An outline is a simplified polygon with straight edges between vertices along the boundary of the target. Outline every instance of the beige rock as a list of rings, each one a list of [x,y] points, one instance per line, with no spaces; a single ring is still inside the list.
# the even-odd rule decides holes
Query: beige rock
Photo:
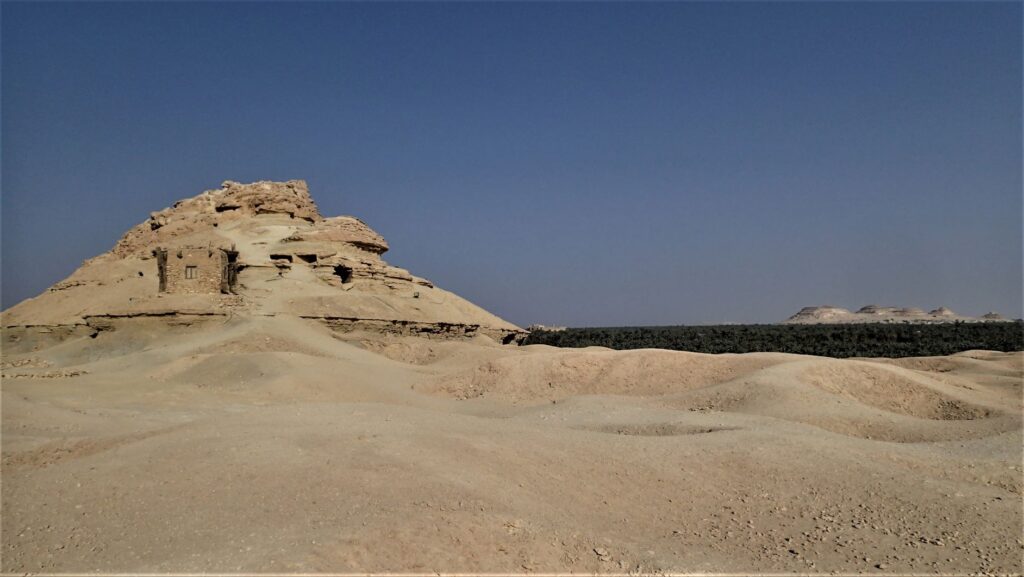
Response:
[[[89,260],[67,278],[39,296],[16,305],[3,313],[3,326],[72,326],[99,322],[95,319],[182,314],[217,315],[290,315],[320,320],[337,330],[377,328],[390,332],[469,336],[484,334],[508,343],[525,337],[525,331],[405,270],[388,264],[380,256],[390,248],[385,240],[362,221],[349,215],[323,219],[303,180],[283,182],[224,183],[220,189],[206,191],[150,215],[149,219],[128,231],[109,252]]]
[[[1003,317],[994,312],[979,317],[962,316],[943,306],[926,313],[923,309],[915,307],[890,307],[875,305],[867,305],[854,312],[836,306],[826,305],[822,306],[805,307],[784,322],[784,324],[843,324],[866,323],[934,323],[963,322],[981,322],[1004,321]]]
[[[387,242],[377,233],[360,220],[350,216],[339,216],[325,219],[317,223],[315,228],[307,232],[299,232],[284,241],[297,242],[346,243],[375,254],[382,254],[389,249]]]
[[[849,310],[842,308],[829,305],[814,307],[805,307],[786,321],[791,323],[800,322],[826,322],[832,319],[844,317],[851,314]]]
[[[214,202],[214,210],[219,213],[237,211],[246,216],[261,214],[286,214],[290,217],[307,220],[311,222],[322,220],[317,207],[310,196],[306,182],[302,180],[293,180],[282,183],[266,181],[262,181],[250,184],[243,184],[231,181],[224,182],[220,191],[211,191]]]

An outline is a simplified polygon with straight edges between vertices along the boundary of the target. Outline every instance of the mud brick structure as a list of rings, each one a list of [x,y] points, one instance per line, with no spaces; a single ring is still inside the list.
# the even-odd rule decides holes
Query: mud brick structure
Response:
[[[184,246],[175,248],[158,248],[153,252],[157,260],[160,292],[174,294],[202,294],[233,293],[237,272],[237,251],[215,247],[194,247]]]

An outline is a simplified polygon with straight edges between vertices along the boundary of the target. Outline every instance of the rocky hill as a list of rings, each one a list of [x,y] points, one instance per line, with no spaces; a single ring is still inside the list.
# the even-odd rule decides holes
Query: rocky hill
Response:
[[[111,251],[86,261],[78,270],[40,295],[20,303],[3,313],[6,341],[56,339],[110,329],[133,320],[159,318],[169,322],[201,322],[244,315],[291,316],[318,321],[338,331],[365,330],[432,336],[486,336],[507,344],[525,336],[525,331],[420,277],[386,263],[381,257],[389,248],[387,241],[354,216],[322,217],[303,180],[285,182],[225,183],[218,189],[209,190],[156,213],[124,234]]]
[[[1007,320],[997,313],[991,312],[979,317],[962,316],[945,307],[940,307],[928,312],[916,307],[907,308],[867,305],[854,312],[844,308],[830,305],[805,307],[784,321],[784,324],[818,324],[841,323],[937,323],[962,322],[990,322]]]

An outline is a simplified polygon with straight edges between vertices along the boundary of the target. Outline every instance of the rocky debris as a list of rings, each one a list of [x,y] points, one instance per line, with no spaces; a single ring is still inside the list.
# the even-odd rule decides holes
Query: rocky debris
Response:
[[[80,286],[95,285],[102,285],[102,282],[95,280],[75,280],[69,279],[57,283],[49,288],[48,291],[54,292],[64,290]]]
[[[367,331],[397,336],[416,336],[432,338],[472,337],[479,334],[485,335],[502,344],[519,344],[525,339],[526,333],[518,330],[498,329],[483,327],[479,325],[437,322],[438,323],[407,321],[397,321],[381,319],[365,319],[357,318],[304,316],[303,318],[319,320],[335,332],[344,333]]]
[[[989,322],[1006,320],[1000,315],[992,312],[977,318],[958,315],[946,307],[940,307],[926,313],[923,309],[915,307],[890,307],[871,304],[863,307],[854,312],[844,308],[829,305],[805,307],[785,321],[784,324],[818,324],[841,323],[931,323],[958,322]]]
[[[63,369],[61,370],[47,371],[31,373],[10,373],[6,372],[2,373],[2,379],[49,379],[68,378],[88,374],[88,371],[82,370],[75,370]]]
[[[42,359],[29,357],[29,358],[16,359],[12,360],[4,360],[0,363],[0,367],[5,368],[46,368],[50,366],[48,362]]]

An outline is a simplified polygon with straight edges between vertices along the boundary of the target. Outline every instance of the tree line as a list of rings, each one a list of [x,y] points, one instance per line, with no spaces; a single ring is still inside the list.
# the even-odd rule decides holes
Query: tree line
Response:
[[[571,348],[598,346],[619,350],[653,348],[704,353],[778,352],[843,358],[850,357],[902,357],[947,355],[974,349],[1001,351],[1024,351],[1024,321],[1007,322],[919,324],[909,323],[883,323],[792,325],[729,325],[573,328],[555,331],[533,330],[523,344],[541,344]]]

